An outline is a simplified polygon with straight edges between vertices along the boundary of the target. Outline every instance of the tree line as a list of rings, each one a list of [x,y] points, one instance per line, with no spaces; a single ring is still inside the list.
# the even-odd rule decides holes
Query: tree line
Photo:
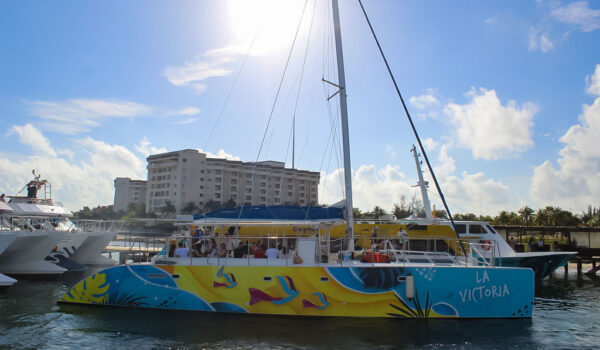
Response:
[[[494,225],[555,226],[575,226],[584,225],[590,227],[600,227],[600,208],[589,205],[587,210],[580,213],[573,213],[559,207],[549,206],[535,210],[528,206],[521,207],[517,212],[501,210],[496,216],[487,215],[483,216],[472,213],[457,213],[453,215],[453,220],[468,221],[486,221]],[[354,208],[353,215],[355,219],[380,219],[390,214],[397,219],[402,219],[413,215],[424,218],[425,214],[421,203],[405,202],[399,204],[395,204],[389,212],[377,205],[370,211],[361,212],[358,208]],[[448,214],[443,210],[435,210],[436,217],[448,219]]]
[[[585,225],[591,227],[600,227],[600,207],[594,207],[590,205],[587,210],[580,213],[573,213],[559,207],[549,206],[535,210],[528,206],[521,207],[517,212],[511,211],[501,211],[495,216],[483,216],[472,213],[455,213],[452,219],[463,221],[486,221],[494,225],[523,225],[546,226],[572,226]],[[353,208],[353,215],[356,220],[375,219],[381,219],[389,215],[401,220],[412,215],[419,217],[425,217],[423,203],[414,196],[408,201],[405,196],[401,196],[400,203],[395,203],[393,207],[388,211],[377,205],[370,211],[361,211],[357,208]],[[156,218],[155,213],[146,213],[146,207],[144,203],[130,203],[126,210],[115,211],[113,205],[101,206],[90,208],[86,206],[73,214],[75,219],[119,219],[126,220],[130,218]],[[193,202],[189,202],[184,205],[180,213],[189,215],[209,212],[224,208],[232,208],[237,206],[235,200],[231,199],[223,203],[209,199],[202,207]],[[162,217],[176,217],[176,208],[172,202],[166,200]],[[437,218],[447,219],[449,215],[443,210],[434,210]]]

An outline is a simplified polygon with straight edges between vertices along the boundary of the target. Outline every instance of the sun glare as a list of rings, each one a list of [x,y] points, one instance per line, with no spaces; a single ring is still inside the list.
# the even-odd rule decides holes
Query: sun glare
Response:
[[[304,1],[298,0],[230,0],[228,4],[229,6],[229,20],[235,37],[234,41],[236,45],[247,47],[254,39],[258,33],[257,40],[252,51],[254,55],[266,54],[286,48],[290,45],[304,6]],[[310,14],[309,8],[307,7],[303,24],[304,28],[309,21],[306,20]]]

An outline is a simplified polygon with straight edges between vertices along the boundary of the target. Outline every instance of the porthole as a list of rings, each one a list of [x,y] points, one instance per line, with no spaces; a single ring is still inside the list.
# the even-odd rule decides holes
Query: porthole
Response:
[[[263,279],[265,281],[271,281],[272,279],[272,277],[268,276],[264,276]]]
[[[325,276],[321,276],[323,277],[320,277],[320,281],[323,282],[327,282],[329,281],[329,277]]]

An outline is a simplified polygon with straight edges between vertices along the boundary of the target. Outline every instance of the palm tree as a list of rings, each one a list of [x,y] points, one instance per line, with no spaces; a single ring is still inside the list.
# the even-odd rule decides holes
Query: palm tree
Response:
[[[176,213],[176,208],[172,202],[168,200],[165,201],[164,211],[165,215],[172,216]]]
[[[523,207],[519,209],[518,213],[520,217],[521,217],[524,224],[528,225],[531,221],[535,212],[533,209],[527,206],[523,206]]]
[[[392,210],[392,213],[396,219],[401,219],[410,216],[411,212],[407,206],[406,205],[404,198],[403,199],[400,205],[396,203],[395,202],[394,206]]]
[[[378,206],[375,206],[372,213],[375,219],[379,219],[381,217],[388,214],[387,213],[383,208],[382,208]]]
[[[199,210],[199,208],[196,204],[195,202],[191,201],[187,203],[186,204],[182,209],[182,213],[187,214],[193,214]]]

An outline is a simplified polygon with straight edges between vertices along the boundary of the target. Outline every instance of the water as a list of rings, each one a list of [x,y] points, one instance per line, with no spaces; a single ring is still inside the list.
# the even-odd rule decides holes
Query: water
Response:
[[[158,348],[247,349],[252,348],[291,349],[350,349],[357,348],[380,349],[403,348],[448,349],[539,349],[600,349],[600,279],[579,278],[574,274],[564,276],[562,269],[554,274],[552,281],[547,279],[536,286],[536,294],[533,319],[487,320],[426,320],[309,318],[216,314],[206,313],[77,306],[58,306],[56,302],[70,286],[80,279],[81,275],[64,276],[57,282],[21,281],[0,294],[0,348],[128,348],[143,349]]]

